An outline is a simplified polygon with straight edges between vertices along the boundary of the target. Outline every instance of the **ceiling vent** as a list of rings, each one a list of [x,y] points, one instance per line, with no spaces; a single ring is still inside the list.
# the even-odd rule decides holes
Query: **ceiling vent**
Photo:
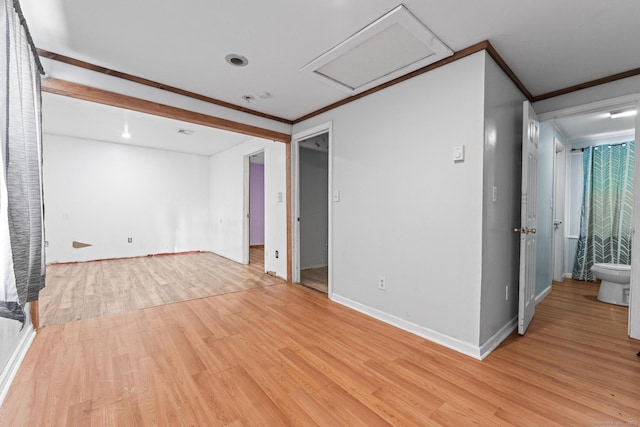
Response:
[[[406,8],[400,5],[349,38],[304,66],[299,71],[308,73],[350,94],[361,92],[452,55],[452,51],[438,39],[435,35]]]

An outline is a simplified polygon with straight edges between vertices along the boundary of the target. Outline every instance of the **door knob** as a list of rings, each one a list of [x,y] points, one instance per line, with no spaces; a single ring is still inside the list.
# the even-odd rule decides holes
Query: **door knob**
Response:
[[[537,230],[534,228],[528,229],[527,227],[519,228],[518,229],[517,227],[512,230],[516,233],[529,234],[536,234]]]

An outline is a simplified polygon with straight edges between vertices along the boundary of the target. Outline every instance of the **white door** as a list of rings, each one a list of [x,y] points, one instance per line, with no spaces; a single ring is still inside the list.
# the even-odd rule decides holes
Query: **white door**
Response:
[[[514,230],[520,233],[520,268],[519,291],[518,333],[523,335],[528,327],[534,315],[535,309],[536,248],[536,234],[537,220],[536,216],[537,204],[537,168],[539,133],[539,121],[529,102],[525,101],[523,105],[523,130],[522,153],[522,184],[521,207],[521,226]]]

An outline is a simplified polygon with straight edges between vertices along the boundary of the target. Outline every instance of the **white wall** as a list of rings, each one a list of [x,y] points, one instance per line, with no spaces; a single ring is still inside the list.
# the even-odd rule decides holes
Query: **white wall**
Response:
[[[328,153],[301,148],[299,153],[300,209],[300,269],[328,266]]]
[[[333,120],[333,191],[340,191],[340,202],[334,202],[332,236],[333,299],[384,320],[469,354],[477,352],[479,339],[482,231],[482,197],[484,78],[485,53],[478,53],[295,125],[294,134]],[[465,163],[453,163],[453,147],[464,144],[466,151]],[[387,291],[378,290],[379,276],[385,276]]]
[[[45,235],[49,245],[46,252],[47,262],[67,262],[139,256],[151,254],[205,250],[209,249],[209,207],[208,200],[209,174],[207,157],[47,134],[43,137],[44,155]],[[72,248],[73,240],[93,245],[79,250]],[[133,243],[127,243],[130,236]]]
[[[21,323],[17,321],[0,317],[0,341],[3,345],[0,345],[0,372],[3,372],[7,366],[9,360],[17,348],[20,341],[24,335],[28,333],[28,329],[25,325],[23,329]],[[27,325],[31,323],[29,303],[27,304],[25,310],[27,317],[26,323]]]
[[[536,284],[535,289],[536,297],[543,295],[552,284],[553,224],[553,212],[552,208],[555,149],[555,130],[551,122],[540,123],[540,134],[538,152],[537,183],[537,217],[536,250]]]
[[[36,333],[31,325],[30,308],[29,302],[25,306],[26,322],[24,327],[17,321],[4,318],[0,318],[0,405],[1,405],[8,391],[12,381]]]
[[[246,142],[216,155],[210,157],[210,219],[212,223],[212,231],[211,250],[220,255],[240,263],[246,263],[244,245],[245,208],[244,187],[248,174],[246,157],[264,149],[265,140],[258,138],[253,138]],[[265,181],[268,168],[265,161]]]
[[[482,255],[482,287],[479,343],[484,356],[503,340],[515,326],[514,319],[517,315],[520,235],[513,232],[513,228],[520,225],[522,120],[522,103],[525,98],[487,54],[485,63],[484,142],[484,197]],[[496,188],[496,198],[493,202],[493,187]],[[460,258],[460,263],[466,264],[466,259]]]
[[[265,158],[265,271],[274,271],[279,277],[286,277],[287,272],[286,199],[286,144],[257,138],[253,138],[243,144],[210,157],[210,218],[212,223],[211,250],[215,253],[240,263],[246,263],[245,254],[245,215],[245,199],[244,195],[245,181],[248,175],[246,157],[264,149]],[[278,193],[283,194],[278,202]],[[274,258],[277,249],[279,258]]]
[[[287,165],[287,151],[291,147],[287,144],[271,141],[265,141],[265,270],[275,272],[278,277],[287,278],[287,207],[286,200],[288,191],[286,175]],[[278,256],[276,259],[276,251],[278,251]]]

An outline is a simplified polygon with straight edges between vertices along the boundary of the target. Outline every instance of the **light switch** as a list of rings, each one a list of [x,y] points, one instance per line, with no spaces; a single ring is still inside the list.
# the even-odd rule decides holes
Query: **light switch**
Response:
[[[340,200],[340,194],[339,190],[335,190],[333,194],[333,201],[335,202],[339,202]]]
[[[459,145],[461,146],[455,146],[453,149],[453,161],[457,163],[458,162],[463,162],[464,160],[465,154],[464,145]]]
[[[278,192],[277,195],[277,199],[278,203],[282,203],[283,199],[283,197],[282,192]]]

